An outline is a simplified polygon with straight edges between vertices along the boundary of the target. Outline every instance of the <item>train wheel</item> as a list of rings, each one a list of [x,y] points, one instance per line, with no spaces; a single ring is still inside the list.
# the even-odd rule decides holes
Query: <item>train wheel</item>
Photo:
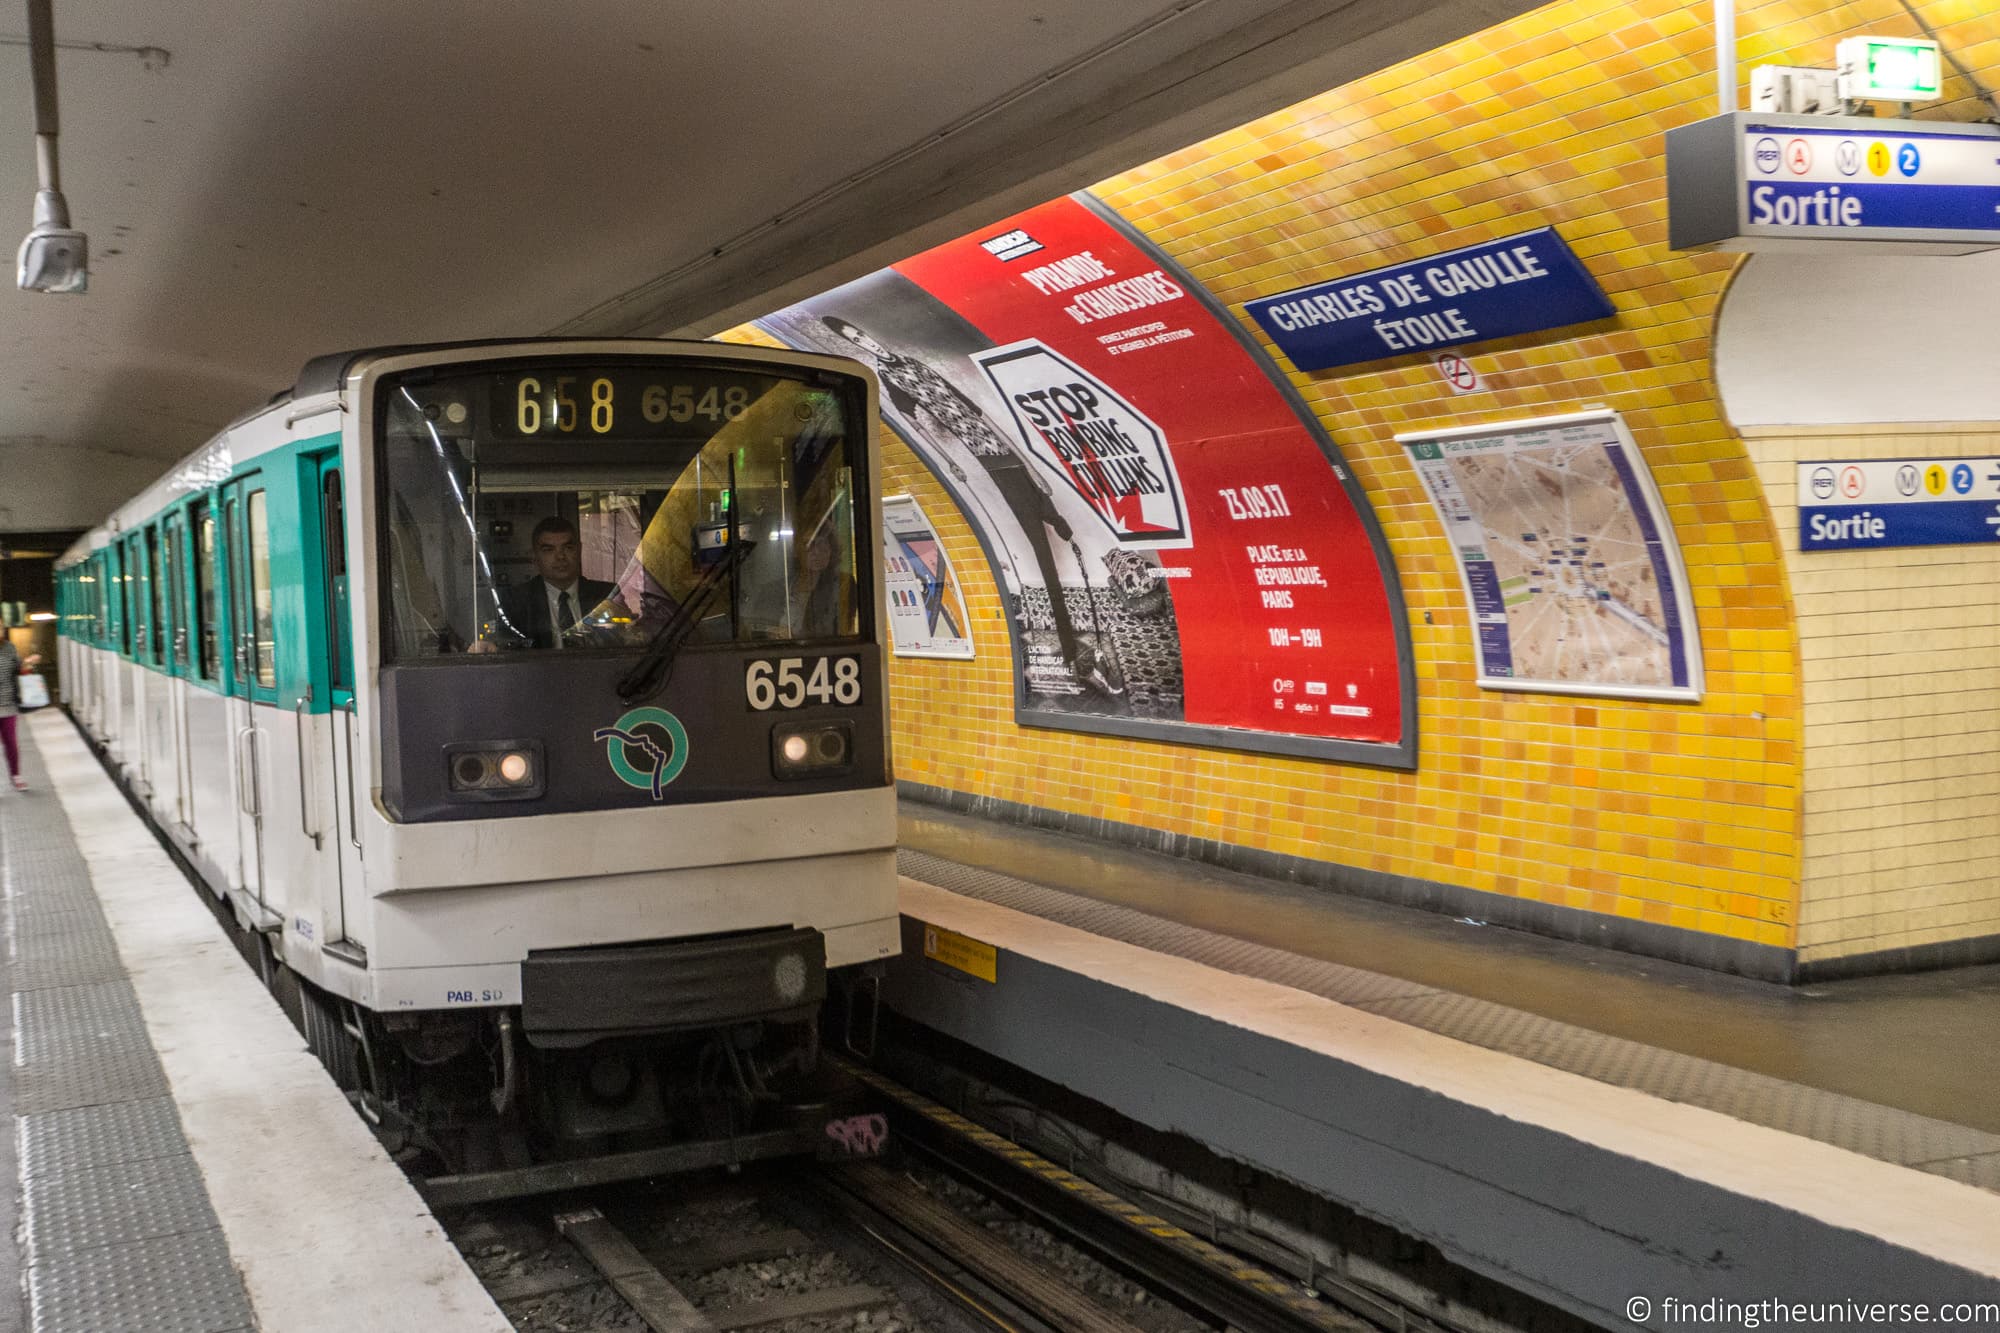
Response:
[[[338,1087],[344,1091],[352,1091],[361,1087],[354,1040],[345,1028],[333,1003],[315,988],[301,985],[300,989],[303,1012],[303,1028],[308,1048],[327,1070]]]

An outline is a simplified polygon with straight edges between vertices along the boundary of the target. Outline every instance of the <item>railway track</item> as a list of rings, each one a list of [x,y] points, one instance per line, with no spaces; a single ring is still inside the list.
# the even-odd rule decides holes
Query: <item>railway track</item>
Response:
[[[764,1162],[727,1176],[678,1177],[549,1197],[488,1202],[445,1214],[446,1225],[503,1310],[523,1331],[652,1329],[659,1333],[730,1333],[746,1329],[880,1333],[1006,1329],[1032,1333],[1195,1333],[1224,1326],[1253,1333],[1340,1333],[1394,1325],[1365,1320],[1206,1242],[1150,1211],[1106,1192],[868,1071],[856,1070],[903,1132],[896,1161]]]

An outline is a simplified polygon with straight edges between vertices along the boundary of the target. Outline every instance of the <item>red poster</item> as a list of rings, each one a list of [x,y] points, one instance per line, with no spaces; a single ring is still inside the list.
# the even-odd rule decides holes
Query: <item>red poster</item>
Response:
[[[884,415],[945,480],[982,534],[1012,600],[1023,721],[1168,736],[1173,728],[1088,725],[1115,719],[1393,747],[1406,750],[1405,652],[1379,541],[1313,425],[1182,273],[1079,200],[1065,197],[783,312],[765,325],[794,344],[842,352],[872,364],[884,383]],[[1263,749],[1242,734],[1184,739]]]

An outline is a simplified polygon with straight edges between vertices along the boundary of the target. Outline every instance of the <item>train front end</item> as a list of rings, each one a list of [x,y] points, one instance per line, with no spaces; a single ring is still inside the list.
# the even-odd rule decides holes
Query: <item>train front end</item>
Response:
[[[853,363],[715,344],[553,344],[369,358],[346,373],[359,475],[350,541],[355,659],[376,668],[354,697],[359,734],[372,739],[373,799],[357,800],[340,854],[346,960],[329,944],[315,980],[364,1010],[359,1081],[415,1123],[493,1107],[529,1141],[556,1155],[746,1132],[779,1107],[812,1103],[819,1073],[819,1015],[828,993],[896,950],[895,801],[887,732],[872,379]]]

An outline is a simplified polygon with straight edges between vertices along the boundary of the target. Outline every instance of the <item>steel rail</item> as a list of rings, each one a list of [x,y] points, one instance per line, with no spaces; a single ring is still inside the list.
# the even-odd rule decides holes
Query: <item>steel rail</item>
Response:
[[[1153,1287],[1212,1314],[1242,1333],[1353,1333],[1359,1320],[1284,1280],[1034,1154],[872,1071],[838,1059],[833,1062],[886,1100],[898,1137],[990,1192],[1039,1217]]]
[[[1048,1272],[959,1213],[877,1163],[863,1161],[827,1171],[829,1184],[894,1222],[926,1245],[974,1275],[980,1284],[995,1291],[1051,1327],[1067,1333],[1139,1333],[1138,1327],[1110,1312],[1077,1287]]]

